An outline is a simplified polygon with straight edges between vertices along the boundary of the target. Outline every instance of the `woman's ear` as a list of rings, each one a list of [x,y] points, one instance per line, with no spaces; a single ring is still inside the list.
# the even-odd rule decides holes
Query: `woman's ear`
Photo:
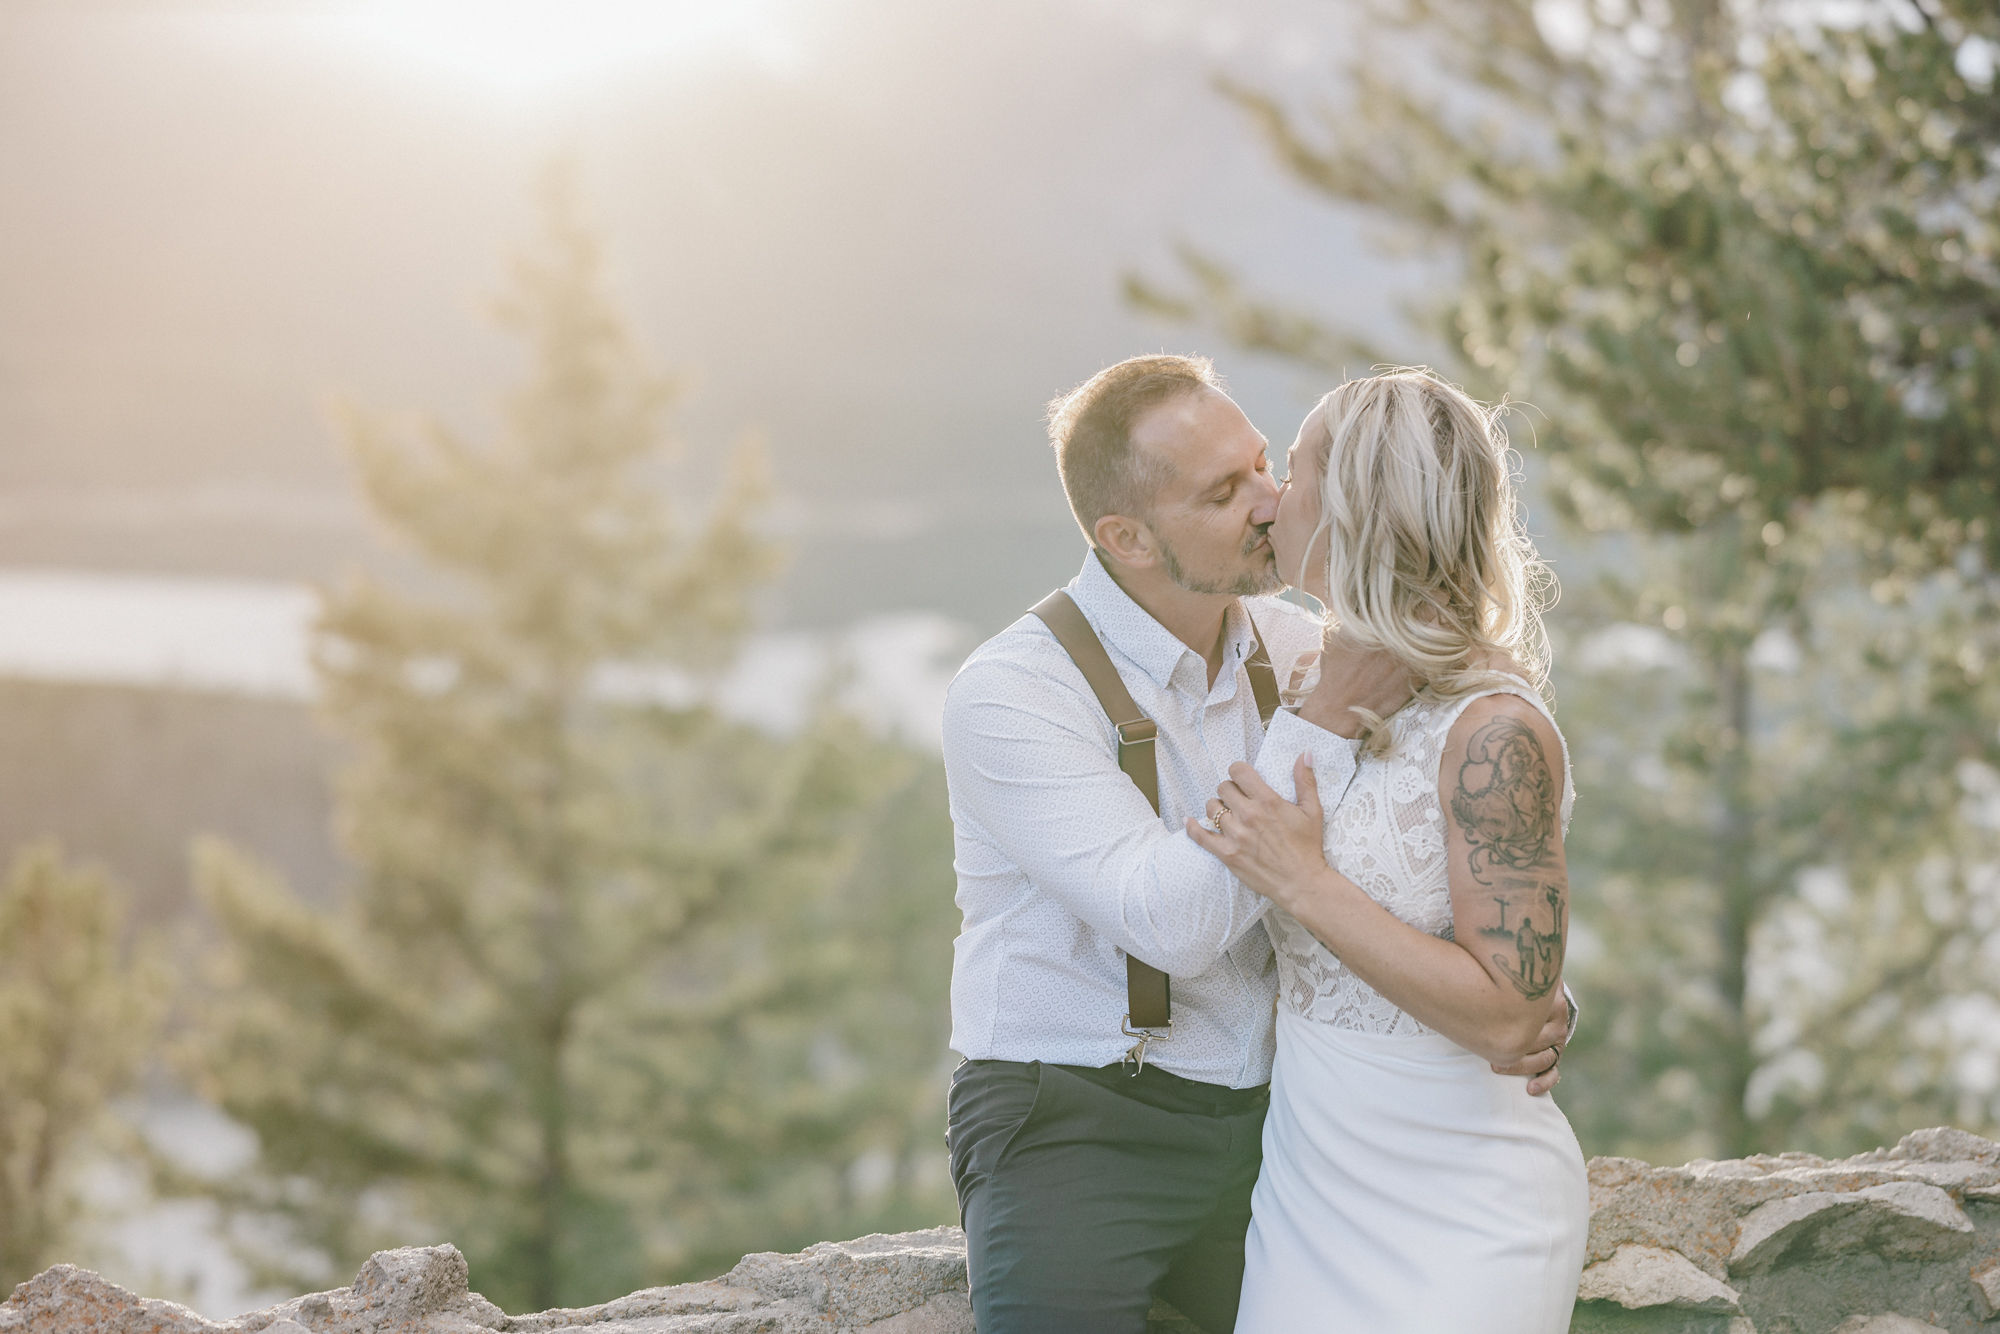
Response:
[[[1140,521],[1123,515],[1109,514],[1099,518],[1091,529],[1099,551],[1125,567],[1142,568],[1158,561],[1158,545],[1149,527]]]

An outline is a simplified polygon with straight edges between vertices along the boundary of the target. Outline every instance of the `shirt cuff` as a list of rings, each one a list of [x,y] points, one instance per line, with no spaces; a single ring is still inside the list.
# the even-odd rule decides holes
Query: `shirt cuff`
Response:
[[[1293,766],[1301,753],[1310,755],[1322,809],[1330,812],[1339,805],[1356,774],[1360,740],[1342,737],[1303,720],[1291,709],[1281,709],[1274,714],[1257,757],[1255,769],[1280,796],[1295,803],[1298,799],[1293,779]]]

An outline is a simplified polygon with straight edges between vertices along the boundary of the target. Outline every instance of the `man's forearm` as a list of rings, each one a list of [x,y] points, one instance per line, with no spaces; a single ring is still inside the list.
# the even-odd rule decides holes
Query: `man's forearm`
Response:
[[[1110,928],[1091,922],[1129,953],[1171,975],[1192,976],[1211,969],[1266,913],[1269,903],[1241,887],[1227,868],[1180,833],[1169,833],[1154,823],[1142,850],[1106,860],[1107,879],[1115,885],[1116,926]]]

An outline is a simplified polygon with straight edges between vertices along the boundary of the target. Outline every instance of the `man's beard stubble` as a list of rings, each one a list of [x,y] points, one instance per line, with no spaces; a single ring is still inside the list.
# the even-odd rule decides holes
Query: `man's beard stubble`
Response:
[[[1275,557],[1267,553],[1262,568],[1247,571],[1228,584],[1193,579],[1179,561],[1171,545],[1161,538],[1160,542],[1164,568],[1171,582],[1183,590],[1200,594],[1242,596],[1255,596],[1279,592],[1285,585],[1275,566]],[[1266,535],[1260,531],[1246,541],[1240,553],[1249,558]]]

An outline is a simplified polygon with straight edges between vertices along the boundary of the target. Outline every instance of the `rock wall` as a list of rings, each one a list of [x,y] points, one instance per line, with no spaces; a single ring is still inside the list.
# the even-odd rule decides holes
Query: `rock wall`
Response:
[[[1913,1132],[1895,1146],[1836,1162],[1795,1153],[1660,1169],[1632,1159],[1598,1158],[1589,1163],[1592,1213],[1589,1249],[1572,1330],[1576,1334],[1920,1334],[2000,1329],[1986,1323],[2000,1315],[2000,1144],[1952,1128]]]
[[[1571,1332],[1583,1334],[2000,1334],[2000,1144],[1949,1128],[1914,1132],[1893,1148],[1834,1162],[1798,1153],[1664,1168],[1622,1158],[1592,1159],[1590,1248]],[[452,1245],[378,1252],[348,1288],[312,1294],[225,1322],[213,1322],[174,1304],[137,1297],[89,1271],[61,1264],[20,1285],[0,1308],[0,1334],[535,1334],[586,1327],[596,1334],[975,1334],[966,1288],[963,1237],[955,1228],[818,1244],[796,1255],[753,1254],[716,1280],[637,1292],[601,1306],[510,1316],[468,1289],[466,1261]],[[1152,1322],[1160,1334],[1192,1328],[1161,1307]]]

